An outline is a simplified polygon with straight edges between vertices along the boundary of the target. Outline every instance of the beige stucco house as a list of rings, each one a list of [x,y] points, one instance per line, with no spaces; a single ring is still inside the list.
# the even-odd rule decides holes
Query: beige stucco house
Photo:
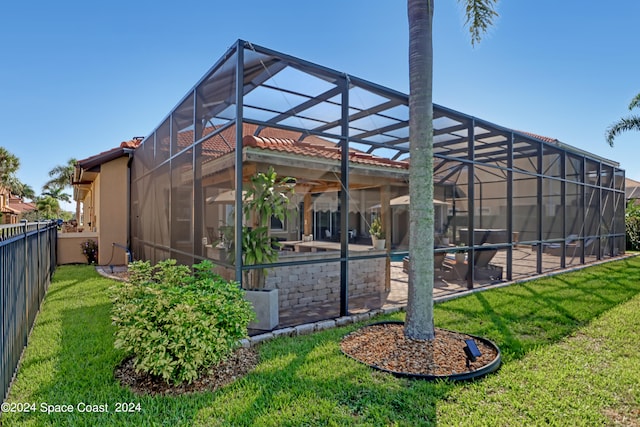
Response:
[[[129,173],[130,161],[133,151],[139,144],[140,140],[136,138],[129,141],[122,142],[118,147],[78,161],[73,180],[73,197],[76,202],[76,216],[77,226],[69,231],[61,232],[58,239],[58,264],[85,263],[86,259],[81,250],[81,243],[91,238],[98,242],[98,265],[126,265],[128,261],[128,227]]]
[[[26,202],[20,197],[13,195],[9,189],[0,186],[0,224],[15,224],[20,221],[22,214],[36,209],[35,204]]]

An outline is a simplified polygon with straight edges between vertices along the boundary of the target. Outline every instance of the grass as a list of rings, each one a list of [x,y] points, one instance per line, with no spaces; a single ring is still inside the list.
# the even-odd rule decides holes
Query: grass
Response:
[[[640,257],[617,261],[566,274],[475,294],[436,305],[436,326],[487,337],[500,345],[504,364],[498,372],[473,383],[428,382],[393,378],[344,357],[339,350],[340,338],[360,325],[353,325],[295,338],[280,338],[260,346],[261,362],[253,373],[220,390],[177,397],[139,397],[120,387],[113,378],[113,370],[123,356],[113,348],[113,330],[109,318],[110,303],[106,291],[114,282],[99,276],[88,266],[59,267],[43,305],[8,402],[35,402],[36,413],[4,413],[1,420],[3,426],[84,425],[90,426],[147,425],[190,426],[325,426],[517,425],[640,425],[640,355],[638,351],[640,315]],[[108,404],[110,413],[81,413],[76,410],[78,403]],[[74,413],[40,413],[42,403],[50,405],[73,404]],[[140,412],[114,413],[118,402],[140,403]],[[402,312],[385,318],[402,319]]]

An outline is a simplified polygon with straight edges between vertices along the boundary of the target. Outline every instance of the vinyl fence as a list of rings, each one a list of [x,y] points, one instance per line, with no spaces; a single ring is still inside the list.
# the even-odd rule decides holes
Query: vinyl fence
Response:
[[[7,393],[38,311],[50,283],[56,264],[57,227],[55,222],[39,222],[7,225],[0,225],[0,331],[1,335],[0,350],[0,384],[3,402]]]

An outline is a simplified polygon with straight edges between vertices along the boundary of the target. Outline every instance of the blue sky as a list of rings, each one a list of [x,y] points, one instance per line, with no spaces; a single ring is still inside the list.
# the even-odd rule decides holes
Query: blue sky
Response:
[[[407,93],[408,89],[408,27],[405,2],[388,0],[258,1],[226,2],[216,1],[112,0],[108,2],[37,0],[33,2],[4,2],[0,9],[0,144],[20,158],[19,178],[39,193],[49,170],[73,157],[82,159],[117,146],[121,141],[149,134],[215,61],[239,38],[381,84]],[[640,88],[637,30],[640,2],[636,0],[597,1],[505,0],[498,4],[499,18],[479,46],[471,47],[461,7],[455,0],[436,1],[434,24],[434,102],[507,127],[548,136],[620,163],[630,178],[640,180],[640,166],[636,153],[640,133],[623,134],[611,149],[604,140],[605,127],[627,113],[627,105]]]

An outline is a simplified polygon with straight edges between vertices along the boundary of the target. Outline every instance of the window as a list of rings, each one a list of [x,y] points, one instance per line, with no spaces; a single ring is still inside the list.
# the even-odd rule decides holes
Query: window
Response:
[[[279,219],[274,216],[271,217],[270,225],[270,229],[276,231],[285,231],[286,229],[286,218],[284,222],[279,220]]]

